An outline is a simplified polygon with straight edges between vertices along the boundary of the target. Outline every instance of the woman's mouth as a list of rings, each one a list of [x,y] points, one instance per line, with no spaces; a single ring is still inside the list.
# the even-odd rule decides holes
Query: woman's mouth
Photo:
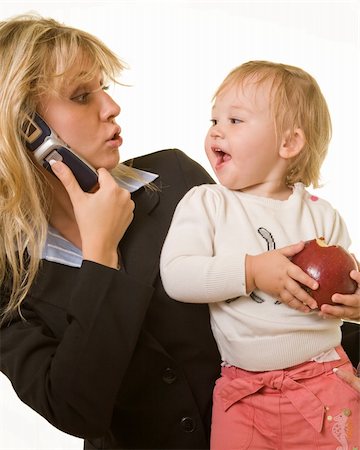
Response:
[[[123,141],[121,136],[120,133],[116,133],[106,142],[109,142],[113,147],[117,147],[121,146]]]

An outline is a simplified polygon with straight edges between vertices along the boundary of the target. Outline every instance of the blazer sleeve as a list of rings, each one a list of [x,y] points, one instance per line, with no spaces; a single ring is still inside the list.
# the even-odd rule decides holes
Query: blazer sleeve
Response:
[[[144,285],[122,273],[89,261],[84,261],[80,270],[52,263],[45,263],[50,269],[43,272],[41,281],[23,303],[22,312],[24,320],[19,316],[14,317],[11,322],[2,324],[0,346],[1,357],[0,362],[1,370],[11,381],[19,398],[61,430],[76,436],[87,438],[103,435],[109,427],[117,392],[132,355],[153,290],[151,286]],[[64,302],[68,304],[67,311],[63,311],[56,303],[54,293],[60,293]],[[79,270],[78,277],[68,276],[71,270]]]

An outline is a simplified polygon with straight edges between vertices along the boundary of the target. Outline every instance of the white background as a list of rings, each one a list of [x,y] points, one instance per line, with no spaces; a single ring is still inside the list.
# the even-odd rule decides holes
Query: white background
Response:
[[[215,89],[229,71],[241,63],[254,59],[263,59],[297,65],[311,73],[317,80],[328,102],[333,122],[333,137],[329,154],[322,170],[323,188],[315,192],[330,201],[343,214],[353,240],[352,250],[360,257],[359,171],[360,117],[359,109],[360,91],[360,51],[359,28],[360,9],[358,1],[178,1],[174,0],[158,1],[47,1],[8,2],[0,0],[0,20],[31,10],[94,33],[131,66],[122,79],[133,86],[128,88],[118,87],[112,93],[123,109],[118,121],[122,127],[124,143],[120,150],[122,160],[164,148],[176,147],[183,150],[206,167],[212,173],[203,151],[203,140],[210,122],[210,101]],[[19,401],[6,378],[0,374],[0,450],[21,449],[82,449],[82,440],[61,433]]]

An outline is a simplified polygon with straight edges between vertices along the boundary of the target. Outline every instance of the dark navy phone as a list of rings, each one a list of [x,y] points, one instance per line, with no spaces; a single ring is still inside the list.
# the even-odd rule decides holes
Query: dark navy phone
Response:
[[[53,173],[49,162],[51,160],[59,160],[65,163],[72,171],[80,186],[85,192],[89,192],[97,185],[98,177],[96,170],[79,156],[70,148],[66,145],[36,112],[33,118],[28,118],[28,122],[24,131],[26,144],[27,148],[32,151],[37,161],[51,173]]]

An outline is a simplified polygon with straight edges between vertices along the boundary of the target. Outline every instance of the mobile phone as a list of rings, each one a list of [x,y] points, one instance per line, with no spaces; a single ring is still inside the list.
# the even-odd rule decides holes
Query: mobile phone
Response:
[[[33,153],[36,160],[47,170],[53,174],[49,160],[59,160],[65,163],[71,169],[81,188],[86,192],[90,192],[98,184],[98,175],[96,169],[78,155],[67,145],[60,139],[39,114],[35,113],[33,118],[27,117],[28,121],[25,128],[24,133],[26,147]]]

